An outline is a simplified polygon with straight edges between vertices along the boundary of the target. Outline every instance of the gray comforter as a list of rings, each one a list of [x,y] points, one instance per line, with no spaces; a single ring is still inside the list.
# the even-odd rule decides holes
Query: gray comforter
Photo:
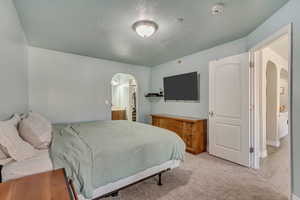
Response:
[[[170,160],[183,160],[185,149],[185,143],[174,133],[167,130],[136,122],[120,121],[99,121],[97,122],[81,123],[69,125],[62,125],[54,127],[53,139],[50,150],[50,155],[53,162],[54,168],[66,168],[67,176],[74,181],[77,191],[82,194],[87,198],[91,198],[93,194],[94,189],[107,184],[135,174],[148,168],[159,165]]]

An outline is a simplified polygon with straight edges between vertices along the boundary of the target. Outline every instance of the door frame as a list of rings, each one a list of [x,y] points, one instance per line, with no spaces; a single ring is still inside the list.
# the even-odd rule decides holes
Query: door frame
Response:
[[[288,119],[289,124],[288,124],[290,152],[289,159],[290,157],[290,174],[291,188],[290,194],[292,194],[292,186],[293,188],[292,179],[293,172],[292,163],[292,143],[293,133],[292,126],[293,122],[292,120],[293,102],[292,98],[293,86],[293,75],[292,77],[293,69],[293,25],[294,24],[290,23],[273,34],[252,48],[250,49],[251,71],[250,85],[251,97],[251,103],[252,113],[250,126],[251,134],[250,142],[251,140],[251,146],[255,149],[251,156],[251,168],[258,169],[260,168],[260,148],[261,122],[261,91],[262,83],[261,85],[262,77],[262,71],[261,69],[262,65],[260,55],[258,55],[258,52],[275,40],[286,34],[288,35],[288,40],[290,45],[289,50],[288,68],[289,78],[289,89],[288,91],[289,95],[288,110],[289,114]]]

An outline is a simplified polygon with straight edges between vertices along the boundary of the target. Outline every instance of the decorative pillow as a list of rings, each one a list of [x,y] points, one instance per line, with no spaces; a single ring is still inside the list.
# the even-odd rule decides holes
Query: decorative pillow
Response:
[[[19,122],[21,121],[21,117],[17,114],[14,114],[11,119],[7,121],[7,122],[16,127],[17,127]]]
[[[48,148],[52,138],[52,126],[50,122],[39,114],[35,113],[29,113],[29,116],[21,121],[19,125],[19,133],[22,138],[29,143],[34,147],[37,149],[46,149]]]
[[[6,148],[2,145],[0,143],[0,160],[6,159],[9,158],[9,154],[8,153],[7,148]],[[18,124],[21,119],[19,115],[15,114],[14,114],[12,118],[9,120],[5,122],[7,122],[16,127],[17,127]]]
[[[7,159],[8,157],[6,148],[0,144],[0,160]]]
[[[7,151],[10,157],[17,161],[19,161],[27,159],[34,156],[36,152],[36,151],[31,145],[24,141],[20,138],[16,127],[10,122],[12,121],[0,121],[0,143]]]

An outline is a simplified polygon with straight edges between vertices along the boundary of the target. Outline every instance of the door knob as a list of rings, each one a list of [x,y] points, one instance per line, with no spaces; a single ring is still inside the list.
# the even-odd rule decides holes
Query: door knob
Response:
[[[210,117],[213,117],[214,113],[213,111],[210,111],[209,114]]]

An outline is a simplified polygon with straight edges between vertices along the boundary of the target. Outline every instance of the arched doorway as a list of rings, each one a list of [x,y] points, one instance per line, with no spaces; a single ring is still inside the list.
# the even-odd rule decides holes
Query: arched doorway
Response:
[[[111,81],[112,107],[111,106],[112,112],[112,120],[120,120],[137,121],[139,116],[138,115],[138,85],[136,80],[134,76],[129,74],[119,73],[118,73],[113,76]]]

